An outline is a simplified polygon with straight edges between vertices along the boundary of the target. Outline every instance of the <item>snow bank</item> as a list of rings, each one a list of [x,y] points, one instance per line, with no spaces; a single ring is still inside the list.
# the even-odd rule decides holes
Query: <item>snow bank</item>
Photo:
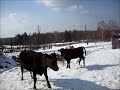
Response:
[[[1,59],[0,57],[0,65],[1,69],[0,67],[0,73],[4,72],[5,71],[13,68],[17,66],[15,62],[11,57],[12,56],[8,56],[4,54],[3,55]]]
[[[104,43],[102,42],[103,43],[99,43],[93,44],[95,43],[90,43],[89,45],[83,44],[76,44],[73,46],[77,47],[81,46],[85,46],[87,51],[87,55],[85,59],[86,63],[86,66],[83,66],[83,61],[79,67],[78,60],[79,60],[78,58],[74,59],[71,60],[71,69],[67,69],[66,67],[66,63],[65,61],[65,65],[59,63],[59,71],[56,72],[48,68],[48,74],[49,80],[53,90],[76,90],[103,90],[116,89],[120,89],[120,49],[111,49],[111,42]],[[21,74],[20,67],[15,67],[11,69],[3,72],[3,73],[0,74],[0,90],[29,90],[33,89],[33,81],[30,76],[30,73],[28,72],[24,72],[24,79],[25,80],[21,81]],[[48,89],[46,83],[46,81],[44,75],[41,76],[37,75],[37,81],[36,85],[37,89],[43,90],[44,89]],[[43,52],[54,52],[63,47],[57,48],[59,47],[54,47],[54,48],[47,51],[47,50]],[[11,60],[10,57],[9,60]],[[6,59],[7,61],[7,56]]]

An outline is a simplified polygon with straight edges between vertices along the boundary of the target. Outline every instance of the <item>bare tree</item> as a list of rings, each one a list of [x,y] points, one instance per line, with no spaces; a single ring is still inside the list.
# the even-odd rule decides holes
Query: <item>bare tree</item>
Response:
[[[108,27],[109,30],[112,30],[119,29],[117,21],[113,20],[109,20]]]
[[[102,21],[98,22],[98,26],[97,24],[98,30],[100,31],[101,37],[102,42],[104,40],[104,36],[102,35],[104,35],[104,31],[107,30],[108,26],[104,21],[103,19]]]

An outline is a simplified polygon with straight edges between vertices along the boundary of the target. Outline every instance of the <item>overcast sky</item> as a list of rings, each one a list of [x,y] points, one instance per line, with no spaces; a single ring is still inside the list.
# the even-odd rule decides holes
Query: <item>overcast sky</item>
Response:
[[[98,21],[104,20],[107,22],[111,19],[118,21],[120,20],[120,0],[0,0],[0,36],[4,38],[5,37],[12,37],[16,35],[16,34],[20,34],[25,32],[30,33],[37,32],[37,26],[38,24],[40,28],[40,32],[47,32],[60,31],[77,29],[81,30],[84,29],[84,25],[86,25],[88,30],[96,30],[96,28]]]

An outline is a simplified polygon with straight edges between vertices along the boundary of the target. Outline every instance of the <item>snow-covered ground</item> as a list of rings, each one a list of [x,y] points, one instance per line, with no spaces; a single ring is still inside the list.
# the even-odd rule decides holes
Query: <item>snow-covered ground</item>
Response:
[[[76,47],[83,46],[86,48],[87,52],[86,59],[85,57],[86,66],[83,66],[83,61],[79,67],[78,61],[79,59],[78,58],[74,59],[71,60],[71,69],[66,68],[66,61],[64,65],[62,63],[58,63],[59,67],[59,71],[56,72],[48,68],[48,75],[50,83],[52,87],[52,89],[57,90],[55,89],[66,90],[99,90],[120,89],[120,49],[111,49],[111,42],[100,42],[98,43],[89,43],[89,45],[84,44],[86,43],[79,44],[75,44],[72,46]],[[20,53],[11,53],[9,54],[5,54],[4,58],[0,60],[0,64],[7,64],[2,60],[6,61],[11,62],[11,64],[7,63],[9,68],[7,69],[0,69],[0,90],[29,90],[33,89],[33,80],[32,80],[29,72],[25,72],[24,75],[24,79],[25,80],[21,81],[21,74],[20,67],[16,66],[14,62],[11,58],[12,55],[17,55]],[[46,81],[44,75],[41,76],[37,75],[37,83],[36,85],[37,89],[41,90],[44,89],[48,89],[46,83]],[[40,51],[48,53],[53,52],[57,52],[58,48],[59,49],[63,47],[53,47],[52,49],[46,50],[38,50]]]

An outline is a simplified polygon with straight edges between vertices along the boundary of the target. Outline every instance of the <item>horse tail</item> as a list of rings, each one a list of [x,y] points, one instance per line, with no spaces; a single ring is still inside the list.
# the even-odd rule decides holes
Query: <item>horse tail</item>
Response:
[[[84,49],[85,53],[86,56],[86,51],[85,47],[81,47]]]

